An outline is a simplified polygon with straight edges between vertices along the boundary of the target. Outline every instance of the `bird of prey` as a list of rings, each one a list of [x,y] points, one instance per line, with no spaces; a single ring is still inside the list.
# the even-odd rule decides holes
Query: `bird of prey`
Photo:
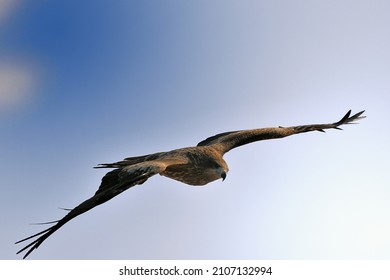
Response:
[[[221,133],[201,141],[197,146],[178,149],[141,156],[125,158],[124,160],[113,163],[101,164],[94,168],[114,168],[104,176],[98,189],[94,195],[73,209],[68,209],[69,213],[61,219],[45,224],[54,224],[54,225],[38,233],[16,242],[20,243],[36,237],[37,238],[17,252],[17,254],[26,251],[24,258],[41,245],[43,241],[72,219],[109,200],[133,186],[142,184],[152,176],[158,174],[194,186],[202,186],[219,179],[225,180],[228,170],[228,166],[223,157],[225,153],[237,147],[257,141],[269,139],[283,138],[291,135],[313,131],[325,132],[326,129],[338,129],[342,125],[349,124],[365,117],[362,111],[351,116],[351,109],[339,122],[327,124],[319,124],[284,127],[276,127],[234,131]]]

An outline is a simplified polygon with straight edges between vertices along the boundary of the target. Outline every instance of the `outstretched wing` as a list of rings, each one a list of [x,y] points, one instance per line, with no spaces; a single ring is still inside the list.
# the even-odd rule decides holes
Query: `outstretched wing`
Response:
[[[17,254],[27,250],[23,258],[26,258],[31,252],[39,247],[42,243],[46,239],[70,220],[111,199],[126,190],[138,184],[142,184],[150,177],[165,170],[166,166],[163,162],[154,161],[150,162],[145,162],[110,171],[102,179],[101,185],[95,195],[83,202],[75,208],[71,209],[69,213],[61,219],[50,223],[55,223],[53,226],[38,233],[16,242],[16,244],[26,241],[35,237],[37,238],[17,252]]]
[[[350,109],[340,121],[329,124],[319,124],[285,127],[263,128],[259,129],[235,131],[222,133],[208,138],[200,142],[197,146],[210,146],[212,145],[223,153],[225,153],[232,149],[252,142],[269,139],[281,138],[300,133],[312,131],[318,131],[325,132],[325,129],[341,129],[339,126],[353,123],[358,120],[366,117],[361,115],[365,112],[363,111],[351,116],[351,111]]]

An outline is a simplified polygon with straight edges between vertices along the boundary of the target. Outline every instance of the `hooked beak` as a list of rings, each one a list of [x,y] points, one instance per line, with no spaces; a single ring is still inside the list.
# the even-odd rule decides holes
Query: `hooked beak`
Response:
[[[221,174],[222,181],[224,181],[226,177],[226,172],[223,171]]]

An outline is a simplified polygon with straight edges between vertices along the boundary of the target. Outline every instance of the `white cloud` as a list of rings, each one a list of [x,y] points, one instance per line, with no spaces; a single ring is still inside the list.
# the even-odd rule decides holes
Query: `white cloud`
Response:
[[[5,57],[4,53],[0,58],[0,113],[9,112],[21,107],[30,101],[33,95],[36,83],[37,73],[36,69],[25,58],[21,58],[16,55],[9,54]],[[0,0],[0,25],[4,24],[14,13],[20,6],[22,4],[22,0]]]
[[[20,0],[0,0],[0,24],[12,13],[19,4],[20,2]]]
[[[6,65],[0,65],[0,109],[3,111],[7,111],[12,110],[25,104],[30,100],[33,94],[35,86],[35,82],[36,78],[32,68],[27,66],[15,65],[10,64]]]

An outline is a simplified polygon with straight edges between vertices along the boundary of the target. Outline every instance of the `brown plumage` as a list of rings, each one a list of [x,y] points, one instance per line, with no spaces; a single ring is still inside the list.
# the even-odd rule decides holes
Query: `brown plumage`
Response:
[[[157,174],[182,182],[189,185],[200,186],[222,178],[224,180],[228,171],[227,163],[223,160],[223,155],[232,149],[252,142],[269,139],[281,138],[296,134],[312,131],[318,131],[325,132],[325,129],[340,129],[339,126],[352,123],[357,120],[364,118],[364,110],[350,117],[351,111],[349,111],[340,121],[329,124],[320,124],[286,127],[263,128],[250,130],[244,130],[221,133],[203,140],[195,147],[190,147],[136,157],[130,157],[118,162],[105,164],[101,164],[95,168],[115,168],[103,177],[100,187],[93,196],[71,210],[62,219],[52,222],[54,225],[45,230],[21,240],[15,243],[20,243],[35,237],[38,238],[17,252],[17,254],[27,250],[23,258],[26,258],[31,252],[39,247],[43,241],[66,223],[77,216],[111,199],[126,190],[136,185],[143,184],[150,177]]]

